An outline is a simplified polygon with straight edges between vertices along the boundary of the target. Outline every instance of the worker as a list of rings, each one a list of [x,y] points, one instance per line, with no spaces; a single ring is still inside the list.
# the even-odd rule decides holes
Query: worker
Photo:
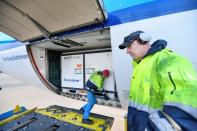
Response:
[[[133,59],[132,63],[133,67],[130,89],[129,102],[127,120],[127,127],[128,131],[140,131],[149,130],[153,131],[159,130],[163,131],[178,130],[197,130],[197,75],[191,63],[185,58],[170,50],[166,48],[168,42],[164,40],[156,40],[152,45],[150,44],[151,36],[143,31],[135,31],[125,37],[123,43],[119,45],[119,49],[126,49],[126,53],[128,53]]]
[[[105,100],[109,100],[109,97],[107,96],[105,91],[103,87],[103,83],[105,79],[105,78],[109,77],[109,73],[110,74],[108,69],[106,69],[102,71],[97,71],[92,74],[88,80],[85,85],[85,90],[86,88],[87,92],[88,103],[85,105],[80,109],[83,113],[83,115],[82,122],[86,124],[93,124],[93,121],[89,119],[91,109],[93,108],[94,104],[96,104],[96,93],[101,93],[104,97]]]

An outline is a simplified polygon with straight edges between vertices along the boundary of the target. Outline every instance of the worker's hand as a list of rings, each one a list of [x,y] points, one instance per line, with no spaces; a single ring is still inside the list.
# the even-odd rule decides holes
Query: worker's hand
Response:
[[[107,101],[111,99],[106,95],[104,95],[104,99]]]

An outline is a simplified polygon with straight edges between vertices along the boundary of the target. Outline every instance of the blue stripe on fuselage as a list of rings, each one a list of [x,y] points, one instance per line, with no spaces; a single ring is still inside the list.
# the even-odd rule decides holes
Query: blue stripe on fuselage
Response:
[[[13,48],[25,45],[26,44],[18,41],[15,42],[13,42],[5,44],[0,44],[0,51],[1,51]]]
[[[6,40],[4,41],[0,41],[0,45],[3,44],[12,43],[17,41],[15,40]]]
[[[158,0],[151,2],[135,6],[124,9],[123,9],[109,13],[107,22],[109,26],[125,23],[149,18],[156,17],[171,14],[181,12],[190,10],[197,9],[197,0]]]

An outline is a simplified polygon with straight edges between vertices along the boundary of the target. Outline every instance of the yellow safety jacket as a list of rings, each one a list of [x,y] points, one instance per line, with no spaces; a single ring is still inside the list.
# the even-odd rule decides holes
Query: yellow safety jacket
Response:
[[[196,111],[197,107],[197,75],[195,71],[190,63],[186,58],[182,57],[171,51],[167,49],[164,49],[152,55],[146,57],[138,63],[133,60],[133,69],[134,67],[131,83],[130,92],[130,96],[129,98],[133,105],[142,105],[149,108],[158,109],[162,109],[164,104],[169,103],[177,105],[177,103],[188,106],[192,108]]]
[[[97,90],[102,91],[103,90],[103,86],[104,78],[101,73],[95,72],[90,76],[89,80],[97,87]]]

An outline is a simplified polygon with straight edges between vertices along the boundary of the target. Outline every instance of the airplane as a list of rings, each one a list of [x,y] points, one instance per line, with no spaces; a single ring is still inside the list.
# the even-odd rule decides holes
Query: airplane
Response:
[[[31,0],[0,0],[0,31],[12,37],[15,40],[8,42],[0,43],[0,71],[10,75],[38,88],[46,88],[57,94],[79,100],[85,101],[87,98],[83,87],[92,72],[96,70],[102,70],[106,68],[110,70],[110,77],[106,81],[104,87],[111,100],[106,102],[102,97],[98,97],[98,104],[105,106],[112,106],[118,108],[127,108],[131,75],[132,74],[131,57],[117,47],[122,43],[125,36],[134,31],[138,30],[142,30],[152,35],[152,42],[158,39],[165,39],[168,43],[168,48],[181,54],[189,59],[197,71],[196,47],[197,48],[196,40],[197,28],[196,24],[197,18],[197,0],[137,0],[131,1],[127,0],[123,1],[119,0],[114,1],[106,0],[58,0],[54,1],[50,0],[39,0],[35,1]]]

